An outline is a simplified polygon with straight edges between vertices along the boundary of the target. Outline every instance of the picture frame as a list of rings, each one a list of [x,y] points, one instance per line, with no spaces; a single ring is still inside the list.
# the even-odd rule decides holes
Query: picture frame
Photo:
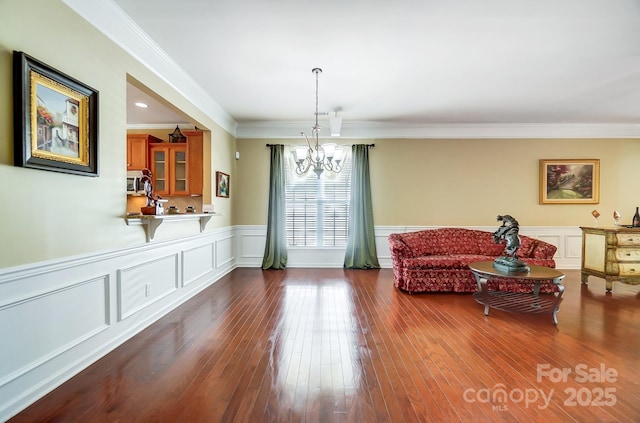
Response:
[[[559,159],[555,160],[540,160],[540,204],[599,204],[599,182],[600,164],[599,159]]]
[[[98,91],[75,79],[22,52],[13,51],[14,130],[14,166],[74,174],[94,177],[99,175],[98,162]]]
[[[230,190],[230,176],[227,174],[216,170],[216,196],[219,197],[229,198]]]

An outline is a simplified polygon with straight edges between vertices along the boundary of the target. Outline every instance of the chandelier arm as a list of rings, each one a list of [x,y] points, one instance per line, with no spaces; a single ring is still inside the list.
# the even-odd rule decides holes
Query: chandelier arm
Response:
[[[310,152],[312,149],[312,147],[310,142],[308,138],[304,132],[299,133],[303,136],[307,143],[309,150]]]
[[[319,68],[313,68],[312,71],[316,77],[315,110],[315,124],[312,129],[311,137],[315,145],[312,146],[312,142],[304,132],[300,132],[307,144],[307,152],[306,157],[302,160],[296,153],[296,174],[301,175],[306,174],[313,165],[313,170],[319,179],[324,170],[336,173],[341,172],[342,168],[339,160],[332,161],[333,152],[331,157],[327,157],[325,150],[320,144],[319,135],[321,128],[318,121],[319,113],[319,75],[323,70]]]
[[[309,168],[310,170],[311,164],[312,163],[310,160],[308,155],[304,160],[296,164],[296,173],[299,175],[303,175],[308,172]]]

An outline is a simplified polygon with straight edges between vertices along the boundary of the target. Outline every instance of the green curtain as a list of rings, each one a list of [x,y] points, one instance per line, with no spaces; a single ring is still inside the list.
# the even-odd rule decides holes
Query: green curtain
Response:
[[[368,269],[381,268],[378,261],[375,242],[369,167],[369,146],[362,144],[352,146],[352,163],[351,186],[349,217],[349,229],[344,264],[344,268],[353,269]]]
[[[285,269],[287,264],[286,218],[285,195],[284,154],[284,145],[270,145],[270,168],[269,201],[266,244],[262,265],[262,269]]]

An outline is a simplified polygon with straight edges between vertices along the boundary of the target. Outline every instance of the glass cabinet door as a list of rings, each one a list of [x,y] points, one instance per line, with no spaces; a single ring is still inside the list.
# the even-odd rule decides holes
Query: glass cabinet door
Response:
[[[160,195],[164,194],[168,194],[169,190],[167,175],[169,166],[168,161],[168,151],[163,148],[161,149],[152,149],[152,176],[154,183],[154,192]]]
[[[187,153],[186,148],[177,148],[172,151],[172,192],[175,193],[187,195],[188,193],[188,181],[187,158]]]
[[[186,143],[179,145],[155,145],[150,148],[152,177],[154,182],[154,192],[162,197],[167,196],[184,196],[189,195],[188,170],[188,152]]]

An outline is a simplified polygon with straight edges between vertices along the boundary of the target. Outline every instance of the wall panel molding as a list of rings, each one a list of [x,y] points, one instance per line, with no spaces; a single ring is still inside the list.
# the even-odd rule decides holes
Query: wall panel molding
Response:
[[[581,231],[578,227],[550,226],[520,226],[520,234],[543,240],[557,246],[558,250],[554,258],[559,269],[580,269],[581,239]],[[241,267],[260,267],[262,260],[262,254],[266,240],[266,226],[251,225],[253,226],[236,226],[236,233],[239,240],[238,244],[236,266]],[[343,263],[345,250],[340,248],[320,248],[314,249],[290,248],[288,252],[288,267],[342,267]],[[393,233],[399,233],[438,228],[440,226],[376,226],[374,234],[379,262],[382,268],[392,268],[391,258],[388,246],[388,236]],[[494,232],[497,228],[494,226],[469,226],[465,228]]]
[[[117,300],[119,320],[123,320],[133,315],[153,303],[162,299],[178,289],[180,282],[178,267],[179,263],[178,253],[173,254],[127,268],[118,270],[118,296]]]
[[[0,270],[0,333],[4,334],[3,345],[8,346],[0,350],[0,422],[8,419],[144,329],[237,267],[260,267],[266,239],[266,225],[247,225],[223,228],[184,238],[143,244],[123,249],[67,258]],[[559,247],[555,258],[559,269],[580,269],[581,233],[579,227],[520,227],[520,233],[550,242]],[[291,248],[289,252],[289,267],[343,267],[344,248],[309,249]],[[375,235],[379,261],[383,268],[391,268],[391,260],[387,239],[389,234],[435,228],[412,226],[376,226]],[[43,324],[34,324],[30,316],[36,309]],[[55,340],[39,345],[36,341],[43,338]],[[493,227],[469,227],[494,232]]]
[[[31,371],[46,362],[71,349],[108,328],[110,323],[109,308],[109,279],[107,275],[52,290],[0,306],[0,331],[3,335],[3,347],[0,351],[0,388],[20,376]],[[60,300],[65,302],[70,306],[63,308],[57,307]],[[31,334],[41,333],[47,336],[22,336],[26,333]],[[11,354],[13,348],[19,350],[21,354]],[[10,338],[11,343],[5,343]]]
[[[233,228],[223,228],[184,238],[143,244],[118,250],[66,258],[0,270],[0,332],[3,336],[0,352],[0,421],[5,421],[102,357],[178,306],[199,293],[236,267],[235,237]]]

